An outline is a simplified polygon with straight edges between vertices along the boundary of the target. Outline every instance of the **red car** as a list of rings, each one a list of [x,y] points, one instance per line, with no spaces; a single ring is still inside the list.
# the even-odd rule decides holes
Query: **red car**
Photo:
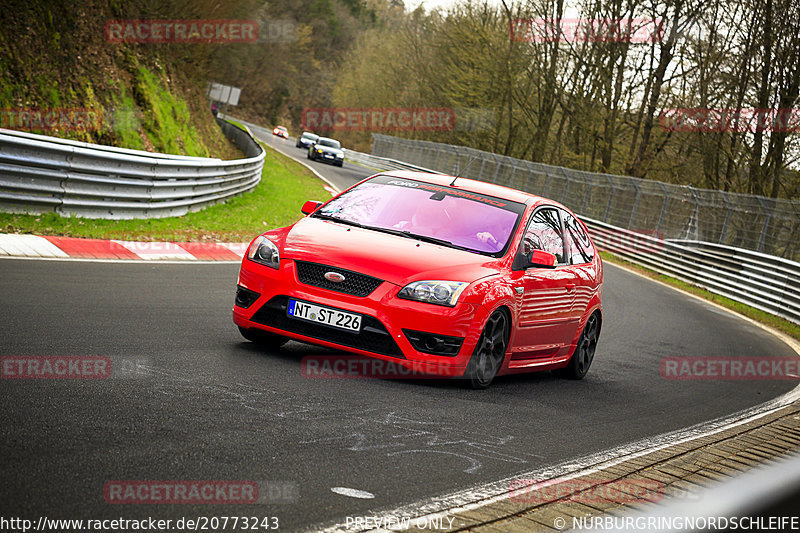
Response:
[[[568,378],[583,379],[592,361],[601,328],[603,263],[582,222],[563,206],[547,199],[508,188],[463,178],[398,170],[369,177],[325,203],[308,201],[302,210],[307,216],[291,226],[268,231],[252,241],[241,264],[233,318],[245,338],[274,349],[291,339],[322,345],[393,362],[420,373],[464,377],[473,388],[486,388],[497,375],[558,369]]]
[[[276,126],[273,130],[273,135],[281,137],[287,139],[288,137],[288,131],[286,127],[280,126]]]

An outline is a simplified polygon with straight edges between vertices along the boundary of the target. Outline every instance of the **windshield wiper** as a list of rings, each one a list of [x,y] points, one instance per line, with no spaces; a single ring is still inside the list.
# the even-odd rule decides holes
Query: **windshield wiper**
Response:
[[[318,218],[324,220],[328,220],[356,227],[363,228],[369,228],[369,227],[357,222],[334,216],[327,214],[320,213],[316,213],[311,216],[314,218]]]
[[[360,228],[377,231],[439,245],[470,252],[474,253],[487,254],[488,252],[473,249],[455,244],[447,240],[425,235],[414,233],[410,231],[391,228],[378,227],[366,225],[353,221],[322,213],[314,213],[312,217],[324,220],[328,220]]]
[[[475,250],[455,244],[447,240],[425,235],[419,234],[406,230],[401,230],[390,228],[369,228],[372,229],[421,241],[453,248],[468,251],[475,252]]]

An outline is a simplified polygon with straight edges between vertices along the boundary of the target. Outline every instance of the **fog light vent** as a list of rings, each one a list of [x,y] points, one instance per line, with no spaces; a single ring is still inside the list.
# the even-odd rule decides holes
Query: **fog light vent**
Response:
[[[244,308],[248,308],[259,298],[260,294],[254,291],[248,289],[237,284],[237,289],[235,302],[236,306]]]
[[[442,356],[454,356],[458,354],[464,339],[461,337],[456,337],[404,329],[403,331],[406,337],[416,350],[425,353]]]

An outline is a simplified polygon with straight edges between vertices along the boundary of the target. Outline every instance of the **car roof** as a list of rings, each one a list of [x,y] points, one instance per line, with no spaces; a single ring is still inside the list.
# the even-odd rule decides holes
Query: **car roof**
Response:
[[[458,177],[455,184],[451,185],[456,177],[448,175],[417,171],[408,171],[399,170],[380,173],[383,175],[426,182],[442,186],[449,186],[460,189],[530,205],[548,204],[563,207],[559,203],[546,198],[503,186],[470,179],[468,178]]]

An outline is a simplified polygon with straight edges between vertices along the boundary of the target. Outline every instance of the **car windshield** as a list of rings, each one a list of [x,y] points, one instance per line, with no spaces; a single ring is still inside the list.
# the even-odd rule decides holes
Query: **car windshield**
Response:
[[[339,141],[331,139],[324,138],[320,138],[318,142],[318,145],[320,145],[334,148],[339,149],[341,146],[339,142]]]
[[[503,254],[525,208],[524,204],[445,186],[387,176],[378,176],[351,189],[328,203],[315,213],[314,217],[340,220],[345,223],[396,234],[497,257]]]

